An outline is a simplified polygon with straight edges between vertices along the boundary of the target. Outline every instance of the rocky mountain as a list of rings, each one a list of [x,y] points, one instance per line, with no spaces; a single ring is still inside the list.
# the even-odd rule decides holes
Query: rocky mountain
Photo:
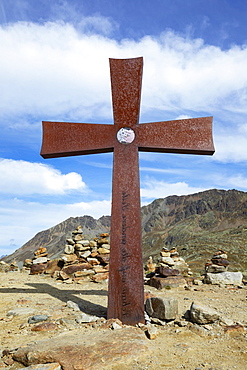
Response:
[[[226,251],[231,262],[229,269],[233,271],[240,270],[247,275],[247,193],[235,190],[226,191],[213,189],[195,194],[184,196],[170,196],[164,199],[158,199],[142,209],[143,247],[144,260],[148,255],[157,256],[158,251],[164,246],[170,248],[176,246],[181,256],[184,257],[194,271],[202,272],[205,261],[211,258],[212,253],[216,250],[220,248]]]
[[[156,260],[162,247],[170,248],[176,246],[181,256],[185,258],[194,272],[203,272],[204,265],[207,259],[210,259],[214,251],[222,247],[227,253],[231,264],[229,269],[233,271],[240,270],[247,275],[247,193],[235,190],[228,191],[212,189],[207,191],[185,196],[171,196],[161,199],[157,199],[150,204],[141,208],[142,220],[143,255],[144,262],[151,255]],[[78,225],[82,226],[84,234],[90,237],[95,237],[104,232],[110,232],[110,216],[104,216],[97,220],[89,216],[82,217],[70,218],[48,230],[42,231],[11,255],[4,258],[7,263],[13,260],[22,261],[33,256],[33,251],[42,246],[46,247],[51,258],[56,258],[63,251],[66,239]]]
[[[80,217],[71,217],[55,226],[48,229],[40,232],[36,234],[33,238],[26,243],[20,248],[10,255],[2,259],[8,263],[14,260],[18,263],[18,262],[22,262],[26,259],[33,258],[34,251],[41,247],[45,246],[48,252],[49,258],[54,259],[59,257],[61,253],[63,253],[67,238],[71,237],[71,233],[76,227],[80,225],[86,238],[92,239],[102,233],[110,231],[110,216],[103,216],[97,220],[90,216],[84,216]]]

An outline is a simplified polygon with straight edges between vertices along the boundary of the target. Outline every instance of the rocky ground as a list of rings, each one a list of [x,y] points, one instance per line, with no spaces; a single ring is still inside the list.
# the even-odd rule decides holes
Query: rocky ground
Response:
[[[58,363],[50,365],[50,370],[58,370],[60,365],[65,370],[97,370],[101,369],[122,370],[186,369],[191,370],[230,370],[234,369],[247,370],[247,313],[246,286],[241,287],[204,285],[186,288],[176,288],[159,290],[145,285],[145,291],[149,291],[157,297],[173,297],[178,299],[179,311],[178,318],[162,325],[152,324],[155,339],[149,339],[146,334],[146,328],[124,327],[118,322],[113,323],[102,319],[95,322],[84,324],[82,318],[82,313],[104,318],[106,314],[107,300],[107,282],[96,283],[85,280],[80,283],[65,284],[48,276],[30,275],[26,272],[17,272],[0,273],[0,350],[1,354],[0,367],[4,370],[13,370],[40,363]],[[241,325],[233,326],[216,323],[205,325],[199,325],[180,319],[195,301],[217,310],[224,317]],[[30,322],[31,317],[42,315],[48,320],[39,322]],[[76,306],[69,302],[73,302],[80,306],[80,312]]]

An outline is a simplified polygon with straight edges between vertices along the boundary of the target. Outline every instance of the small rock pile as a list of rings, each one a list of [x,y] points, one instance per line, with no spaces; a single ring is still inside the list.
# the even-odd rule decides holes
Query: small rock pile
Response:
[[[79,226],[72,232],[72,236],[66,240],[67,244],[65,245],[64,252],[61,258],[63,265],[62,270],[53,272],[52,276],[62,280],[66,283],[78,282],[79,283],[86,278],[91,278],[92,281],[99,282],[108,279],[109,273],[109,258],[110,254],[109,233],[102,233],[99,238],[95,238],[92,240],[85,239],[81,226]]]
[[[154,263],[152,257],[150,256],[146,264],[145,269],[147,271],[146,280],[145,278],[147,284],[156,287],[157,289],[161,289],[164,287],[172,287],[185,286],[187,283],[184,277],[187,277],[192,274],[191,270],[183,258],[179,256],[179,254],[176,248],[169,250],[167,248],[163,247],[160,253],[160,257],[158,263]]]
[[[219,249],[219,250],[215,252],[211,259],[212,260],[208,260],[205,265],[205,272],[208,273],[216,273],[223,272],[227,271],[229,265],[229,261],[227,259],[228,257],[226,252],[221,249]]]
[[[0,272],[1,272],[18,271],[19,269],[18,265],[17,265],[16,261],[13,261],[9,264],[3,261],[0,261]]]
[[[173,248],[169,251],[167,248],[163,247],[160,253],[160,265],[167,268],[172,269],[177,269],[181,275],[182,274],[184,276],[188,276],[192,275],[192,272],[188,265],[182,257],[180,257],[178,252],[176,248]]]
[[[48,260],[49,262],[47,250],[45,247],[39,247],[34,253],[34,258],[32,259],[26,259],[23,264],[23,268],[26,269],[30,269],[30,273],[33,274],[38,274],[44,272],[47,266]]]
[[[214,254],[211,259],[206,262],[205,266],[204,283],[218,285],[242,285],[243,276],[241,272],[231,272],[227,271],[229,264],[227,253],[223,250],[219,248]]]
[[[110,254],[109,233],[102,233],[99,238],[94,238],[94,240],[89,240],[84,237],[82,227],[78,226],[72,233],[71,237],[66,239],[66,244],[64,248],[64,252],[59,259],[49,260],[47,250],[45,247],[41,247],[34,252],[35,257],[32,259],[27,259],[24,261],[23,268],[30,271],[31,275],[44,273],[49,274],[54,278],[59,279],[68,284],[75,282],[80,283],[85,279],[91,278],[90,279],[95,282],[99,282],[108,279],[109,275],[109,262]]]

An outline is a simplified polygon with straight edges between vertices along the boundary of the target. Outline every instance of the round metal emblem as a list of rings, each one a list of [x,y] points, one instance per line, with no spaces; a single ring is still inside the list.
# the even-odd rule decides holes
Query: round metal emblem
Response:
[[[122,144],[129,144],[133,142],[135,138],[135,133],[133,129],[126,127],[122,127],[117,133],[117,140]]]

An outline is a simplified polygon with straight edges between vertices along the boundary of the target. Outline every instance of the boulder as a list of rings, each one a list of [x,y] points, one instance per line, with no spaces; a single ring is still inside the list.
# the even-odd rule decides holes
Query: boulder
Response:
[[[163,320],[171,320],[175,319],[178,313],[178,303],[177,299],[173,298],[165,298],[151,297],[146,300],[145,305],[145,310],[149,316]]]
[[[133,327],[127,327],[120,330],[106,330],[103,335],[95,335],[95,331],[87,335],[88,341],[85,341],[85,337],[81,329],[65,335],[46,339],[41,342],[33,342],[29,345],[18,348],[13,354],[13,359],[18,362],[22,363],[24,366],[28,366],[43,363],[59,363],[63,370],[81,369],[96,370],[102,369],[106,370],[114,367],[120,369],[126,366],[126,364],[130,365],[138,359],[151,354],[143,333],[141,329]]]
[[[200,303],[196,303],[194,301],[191,305],[190,310],[189,312],[191,321],[197,324],[206,324],[213,323],[218,320],[219,320],[220,316],[220,315],[216,310],[212,309],[211,308]]]
[[[207,273],[204,279],[204,283],[216,285],[241,285],[242,283],[243,276],[241,272],[229,272],[225,271],[227,272],[211,273]]]
[[[164,278],[158,277],[151,277],[147,284],[156,288],[157,289],[161,289],[169,287],[174,287],[172,288],[181,287],[185,287],[187,284],[186,280],[180,275],[176,276],[172,276]]]

